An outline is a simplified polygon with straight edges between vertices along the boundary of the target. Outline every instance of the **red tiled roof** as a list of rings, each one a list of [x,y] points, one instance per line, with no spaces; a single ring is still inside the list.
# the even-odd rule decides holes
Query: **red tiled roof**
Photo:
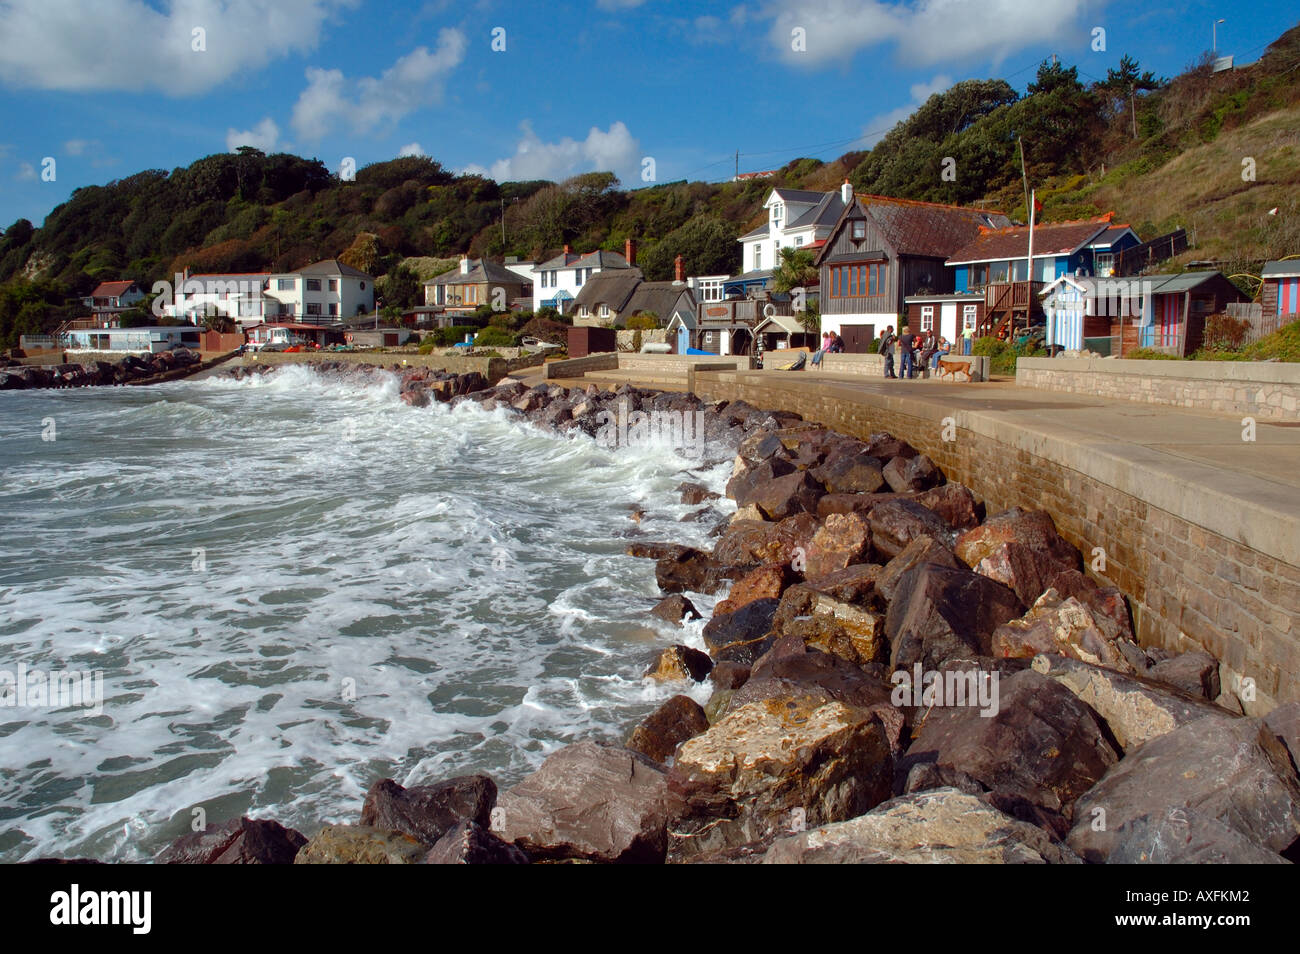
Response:
[[[106,298],[119,297],[135,284],[134,281],[124,281],[104,282],[97,286],[91,294],[91,298]]]
[[[938,203],[866,194],[855,196],[855,203],[849,208],[861,208],[876,224],[896,253],[917,256],[946,257],[978,235],[981,228],[1008,226],[1011,221],[1001,212]]]
[[[1071,254],[1111,228],[1112,213],[1097,218],[1035,225],[1033,235],[1035,257]],[[1029,250],[1029,226],[1017,226],[992,230],[981,230],[982,234],[949,254],[948,265],[970,262],[997,261],[1027,257]]]

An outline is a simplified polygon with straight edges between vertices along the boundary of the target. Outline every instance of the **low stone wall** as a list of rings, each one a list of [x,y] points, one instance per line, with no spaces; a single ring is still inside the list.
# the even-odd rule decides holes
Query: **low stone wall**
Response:
[[[752,358],[748,356],[653,354],[636,354],[618,354],[619,369],[674,374],[684,374],[691,368],[702,364],[721,365],[734,369],[743,370],[752,368]]]
[[[581,377],[589,371],[612,370],[619,367],[620,355],[613,352],[606,352],[575,358],[546,362],[544,366],[544,379]]]
[[[1206,492],[1191,493],[1166,473],[1125,456],[1121,444],[1113,454],[1057,436],[1047,420],[1041,429],[1026,427],[982,411],[951,410],[898,395],[874,393],[810,381],[808,377],[700,371],[693,391],[706,400],[745,400],[757,406],[784,409],[858,437],[885,430],[904,438],[932,458],[950,478],[968,485],[993,513],[1016,505],[1050,511],[1062,535],[1080,549],[1089,563],[1097,546],[1105,552],[1105,571],[1093,574],[1130,595],[1136,631],[1142,643],[1180,651],[1200,646],[1221,660],[1226,688],[1239,692],[1242,677],[1253,678],[1256,702],[1246,704],[1248,712],[1265,712],[1278,702],[1300,700],[1300,524],[1250,500]]]
[[[821,366],[824,371],[846,374],[861,374],[876,377],[883,377],[885,364],[884,357],[878,354],[828,353],[821,358]]]
[[[1295,420],[1300,412],[1300,364],[1277,362],[1159,360],[1137,360],[1110,358],[1021,358],[1017,361],[1016,384],[1038,389],[1087,394],[1142,403],[1169,405],[1250,417],[1262,420]]]
[[[421,354],[414,352],[319,352],[304,353],[263,352],[248,352],[243,359],[244,366],[260,365],[309,364],[330,361],[391,367],[395,365],[443,370],[456,374],[478,371],[491,383],[495,383],[512,371],[541,364],[545,356],[539,353],[513,359],[430,354]]]

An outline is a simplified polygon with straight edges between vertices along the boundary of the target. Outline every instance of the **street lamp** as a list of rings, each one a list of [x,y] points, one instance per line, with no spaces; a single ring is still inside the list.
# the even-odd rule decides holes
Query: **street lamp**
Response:
[[[1215,20],[1212,26],[1212,49],[1217,57],[1217,25],[1227,22],[1222,18]]]

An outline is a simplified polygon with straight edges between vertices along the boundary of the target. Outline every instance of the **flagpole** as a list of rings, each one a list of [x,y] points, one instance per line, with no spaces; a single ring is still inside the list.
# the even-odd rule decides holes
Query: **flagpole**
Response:
[[[1034,234],[1036,197],[1036,190],[1031,191],[1029,214],[1029,234],[1028,247],[1026,297],[1026,322],[1028,327],[1030,323],[1029,318],[1032,308],[1030,297],[1032,293]]]

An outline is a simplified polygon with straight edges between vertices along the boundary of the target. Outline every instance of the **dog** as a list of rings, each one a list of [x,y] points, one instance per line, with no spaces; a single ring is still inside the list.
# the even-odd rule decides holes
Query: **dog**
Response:
[[[940,381],[946,375],[951,375],[955,379],[956,373],[960,372],[966,375],[968,382],[973,381],[970,370],[971,362],[967,361],[958,361],[954,360],[940,359],[938,363],[940,370]]]

